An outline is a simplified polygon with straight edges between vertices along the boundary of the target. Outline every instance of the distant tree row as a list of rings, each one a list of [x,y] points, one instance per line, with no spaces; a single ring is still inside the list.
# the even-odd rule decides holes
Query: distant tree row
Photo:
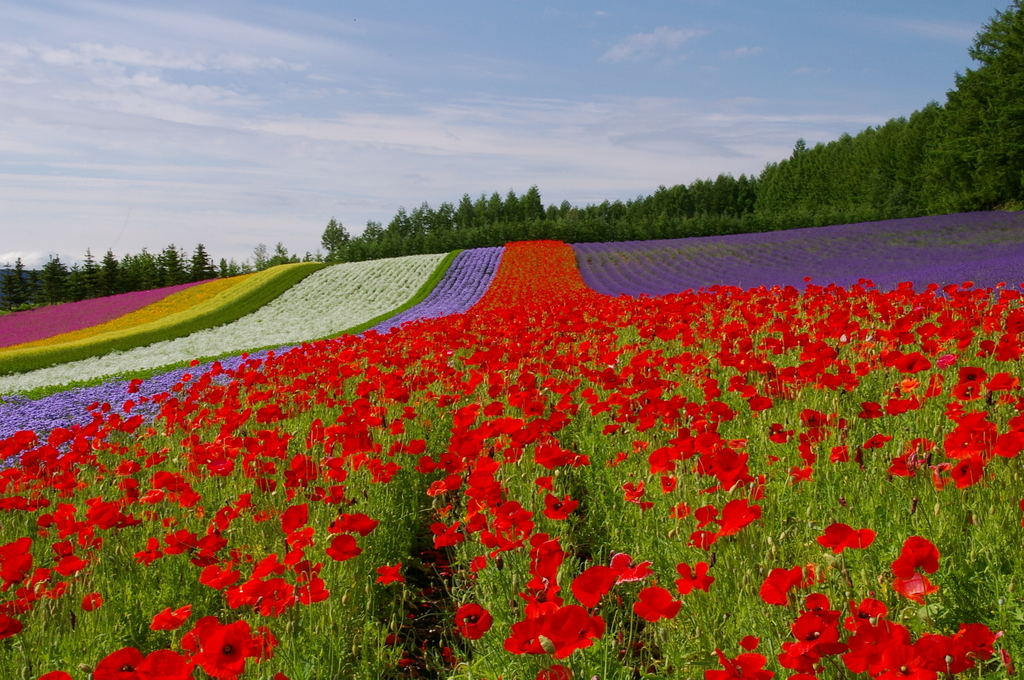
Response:
[[[169,245],[156,255],[144,249],[138,254],[127,254],[119,260],[110,249],[98,262],[88,248],[81,264],[73,263],[70,267],[55,255],[39,270],[27,270],[20,257],[0,275],[0,307],[9,310],[74,301],[183,284],[259,271],[275,265],[301,261],[297,255],[291,255],[280,241],[271,253],[263,243],[256,246],[252,259],[241,262],[221,258],[218,266],[214,264],[204,245],[198,243],[190,256],[185,250]],[[319,254],[306,253],[306,260],[319,259]]]
[[[810,148],[800,139],[789,158],[767,165],[757,177],[721,175],[717,178],[659,189],[652,195],[579,208],[566,202],[544,208],[536,185],[522,195],[463,196],[457,205],[447,202],[434,209],[426,203],[408,213],[402,207],[387,226],[370,221],[361,235],[353,237],[332,217],[321,239],[329,261],[353,261],[464,248],[501,245],[508,241],[550,238],[573,242],[638,240],[743,233],[978,210],[1024,209],[1024,0],[1016,0],[1005,12],[998,12],[976,37],[968,53],[980,66],[955,76],[955,88],[949,91],[944,105],[933,102],[909,116]]]

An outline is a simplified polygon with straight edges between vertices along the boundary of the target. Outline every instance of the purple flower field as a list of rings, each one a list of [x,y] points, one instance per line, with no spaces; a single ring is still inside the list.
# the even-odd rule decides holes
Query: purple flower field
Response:
[[[204,281],[156,289],[122,294],[38,308],[0,316],[0,348],[38,340],[100,324],[132,312],[163,299],[176,292],[198,285]]]
[[[503,246],[465,250],[457,256],[443,278],[434,289],[423,301],[407,310],[375,326],[373,330],[383,334],[406,323],[421,319],[435,318],[453,314],[463,313],[479,300],[490,285],[497,271],[504,250]]]
[[[815,285],[854,285],[862,278],[871,279],[881,290],[890,290],[906,280],[921,288],[930,283],[946,284],[971,281],[977,286],[988,287],[1003,282],[1014,289],[1024,281],[1024,212],[979,212],[763,233],[638,242],[574,244],[580,271],[588,287],[607,295],[662,295],[721,284],[746,288],[765,286],[792,286],[803,289],[807,275]]]

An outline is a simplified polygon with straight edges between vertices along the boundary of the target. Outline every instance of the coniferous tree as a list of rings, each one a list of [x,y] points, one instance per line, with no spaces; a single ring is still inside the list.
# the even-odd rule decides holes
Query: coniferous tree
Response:
[[[39,302],[48,305],[57,304],[67,300],[67,281],[69,274],[68,268],[57,255],[50,257],[47,263],[43,266],[40,277]]]
[[[82,267],[76,262],[70,266],[65,287],[65,301],[80,301],[87,298],[87,292],[84,280]]]
[[[189,273],[186,263],[186,259],[183,252],[178,249],[171,243],[163,250],[157,258],[157,265],[161,275],[161,282],[160,287],[175,286],[189,281]]]
[[[196,247],[190,262],[189,275],[189,281],[194,282],[215,278],[217,275],[217,271],[212,261],[203,244],[199,243]]]
[[[163,278],[156,257],[143,248],[139,254],[135,255],[127,254],[120,263],[120,273],[122,288],[124,292],[147,290],[158,288],[162,285]]]
[[[30,288],[27,273],[20,257],[17,258],[13,267],[8,264],[8,268],[0,279],[0,298],[5,309],[14,309],[29,304],[32,300],[32,292]]]
[[[110,249],[108,249],[101,262],[99,276],[98,275],[100,296],[107,296],[122,292],[120,279],[119,262]]]
[[[102,295],[101,272],[100,265],[95,260],[91,253],[91,249],[87,249],[81,270],[81,289],[82,299],[91,299]]]

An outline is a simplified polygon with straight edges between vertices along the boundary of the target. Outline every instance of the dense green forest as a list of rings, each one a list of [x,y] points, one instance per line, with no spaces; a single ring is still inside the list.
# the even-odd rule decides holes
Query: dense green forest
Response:
[[[198,244],[191,255],[171,244],[155,255],[144,249],[138,254],[127,254],[119,260],[110,249],[98,262],[88,248],[81,264],[75,263],[69,267],[55,255],[39,270],[27,270],[20,258],[0,272],[0,309],[8,311],[164,287],[263,270],[271,266],[300,261],[298,255],[291,255],[280,241],[271,253],[264,244],[257,245],[251,258],[240,263],[222,258],[216,267],[203,244]],[[307,253],[304,260],[322,259],[320,255]]]
[[[329,261],[352,261],[465,248],[501,245],[509,241],[551,238],[571,242],[639,240],[754,232],[990,209],[1024,209],[1024,0],[1016,0],[1006,11],[998,12],[977,35],[968,53],[979,66],[957,75],[944,105],[933,101],[909,116],[810,148],[800,139],[789,158],[768,165],[757,177],[724,175],[655,191],[652,195],[579,208],[566,203],[544,207],[536,186],[519,196],[513,191],[472,198],[466,193],[458,203],[445,202],[435,209],[425,203],[409,212],[402,207],[386,227],[372,220],[356,238],[332,218],[321,239]]]

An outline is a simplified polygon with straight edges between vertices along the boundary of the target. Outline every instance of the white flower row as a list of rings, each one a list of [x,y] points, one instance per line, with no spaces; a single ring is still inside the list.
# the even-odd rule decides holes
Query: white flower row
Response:
[[[0,395],[116,375],[129,371],[153,369],[197,358],[215,356],[230,352],[241,352],[263,347],[296,344],[333,335],[366,322],[403,304],[426,282],[445,255],[433,254],[333,265],[317,271],[256,312],[230,323],[172,340],[19,374],[0,376]]]

